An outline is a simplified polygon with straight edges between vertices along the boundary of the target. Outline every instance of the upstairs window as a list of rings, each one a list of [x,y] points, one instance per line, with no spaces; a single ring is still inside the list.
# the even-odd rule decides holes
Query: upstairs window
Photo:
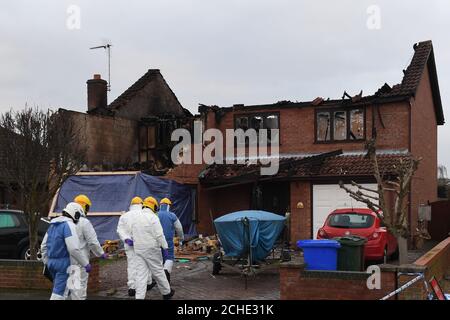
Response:
[[[280,127],[279,117],[279,113],[260,113],[262,114],[239,115],[235,116],[235,129],[241,129],[245,131],[249,129],[255,129],[257,133],[262,129],[267,129],[268,139],[270,142],[271,138],[271,129],[279,129]]]
[[[365,140],[365,113],[363,108],[357,108],[359,109],[339,110],[316,110],[316,142],[331,142]]]
[[[350,140],[359,140],[364,139],[365,134],[364,129],[364,110],[360,109],[350,110],[350,127],[349,136]]]

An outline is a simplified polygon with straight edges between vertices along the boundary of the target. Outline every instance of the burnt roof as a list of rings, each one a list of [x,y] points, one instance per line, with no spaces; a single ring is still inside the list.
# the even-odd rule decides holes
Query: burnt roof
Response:
[[[354,99],[331,99],[325,100],[316,98],[312,101],[298,102],[282,101],[272,104],[253,105],[245,106],[241,104],[229,107],[219,108],[223,111],[249,111],[263,109],[296,108],[300,107],[321,106],[359,106],[367,104],[386,103],[404,101],[408,101],[410,98],[415,96],[417,90],[424,71],[428,67],[436,116],[438,125],[443,125],[445,121],[442,107],[433,47],[431,40],[417,43],[413,46],[414,50],[414,55],[408,67],[404,72],[404,76],[401,83],[391,86],[384,84],[375,94],[367,96],[355,96]],[[200,112],[205,110],[205,106],[201,106]]]
[[[364,154],[342,154],[341,149],[333,152],[301,157],[280,158],[280,168],[277,174],[272,176],[260,176],[260,165],[247,165],[241,164],[225,165],[227,164],[220,165],[216,164],[208,166],[200,175],[199,179],[202,184],[208,187],[225,186],[229,186],[237,184],[252,183],[259,181],[314,178],[328,178],[332,177],[342,179],[346,177],[373,177],[374,174],[372,161]],[[409,161],[412,156],[408,153],[397,153],[381,153],[377,155],[377,158],[380,171],[385,175],[394,175],[397,167],[400,161]]]
[[[171,93],[178,103],[183,109],[186,116],[191,116],[192,114],[186,109],[181,106],[181,104],[173,91],[167,83],[161,73],[159,69],[149,69],[146,73],[131,86],[112,102],[111,102],[107,108],[109,110],[115,110],[127,105],[128,102],[132,99],[145,87],[150,83],[160,77],[162,79],[169,89]]]

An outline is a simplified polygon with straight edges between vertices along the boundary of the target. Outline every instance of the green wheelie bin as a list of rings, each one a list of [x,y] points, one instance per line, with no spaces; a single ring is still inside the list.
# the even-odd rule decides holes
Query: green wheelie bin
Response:
[[[337,269],[341,271],[364,271],[364,247],[367,240],[366,238],[354,235],[348,235],[350,236],[337,237],[332,240],[337,240],[341,245],[341,246],[338,252],[338,263]]]

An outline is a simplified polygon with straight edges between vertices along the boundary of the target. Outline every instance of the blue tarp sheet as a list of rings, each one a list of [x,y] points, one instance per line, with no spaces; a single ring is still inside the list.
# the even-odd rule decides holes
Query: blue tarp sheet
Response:
[[[222,245],[226,255],[232,257],[239,257],[245,254],[248,246],[248,234],[243,220],[246,216],[249,220],[249,225],[250,241],[254,260],[259,261],[265,259],[270,253],[276,241],[280,235],[284,227],[285,217],[275,214],[269,212],[249,210],[247,211],[241,211],[229,214],[216,219],[214,223]]]
[[[89,213],[104,213],[108,214],[128,211],[131,199],[136,196],[144,198],[151,196],[155,197],[158,201],[166,197],[170,198],[173,203],[171,209],[178,217],[183,226],[186,236],[195,236],[197,233],[192,219],[193,201],[193,192],[191,187],[183,185],[171,180],[155,177],[141,173],[127,175],[87,175],[73,176],[67,179],[60,190],[53,212],[61,213],[64,207],[78,195],[83,194],[87,195],[92,201],[92,207]],[[93,216],[89,217],[97,233],[100,242],[102,243],[106,240],[119,239],[116,230],[119,216],[107,216]]]

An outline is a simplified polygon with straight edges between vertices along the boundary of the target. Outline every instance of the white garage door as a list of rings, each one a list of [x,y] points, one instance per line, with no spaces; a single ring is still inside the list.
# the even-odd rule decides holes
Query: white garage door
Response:
[[[341,208],[368,208],[365,204],[352,199],[347,193],[336,184],[329,185],[313,185],[313,237],[315,240],[318,231],[323,225],[327,217],[333,210]],[[376,190],[377,186],[376,184],[362,184],[362,186],[371,189]],[[347,187],[355,190],[357,188],[350,185],[346,185]]]

